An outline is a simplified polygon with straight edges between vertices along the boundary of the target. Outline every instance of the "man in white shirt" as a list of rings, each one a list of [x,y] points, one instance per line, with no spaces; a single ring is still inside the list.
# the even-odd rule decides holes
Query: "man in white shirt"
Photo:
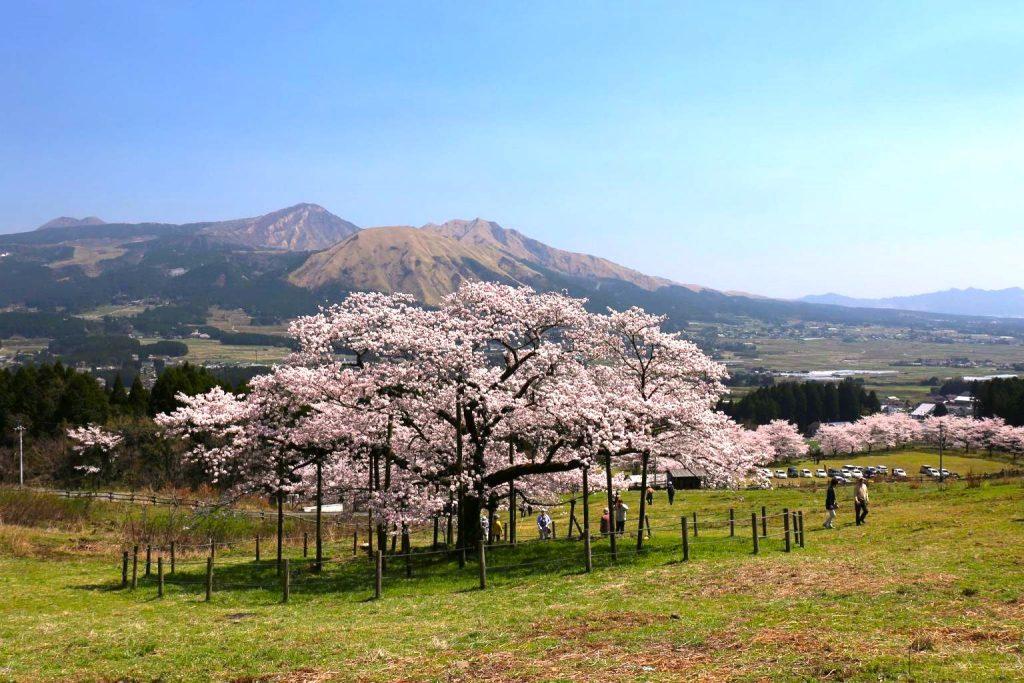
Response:
[[[868,507],[869,497],[867,483],[865,478],[861,478],[855,489],[855,516],[857,525],[863,524],[868,514]]]

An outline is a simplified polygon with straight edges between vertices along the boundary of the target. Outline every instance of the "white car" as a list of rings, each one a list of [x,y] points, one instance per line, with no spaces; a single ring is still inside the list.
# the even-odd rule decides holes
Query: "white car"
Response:
[[[824,478],[828,476],[825,470],[823,469],[818,469],[815,476],[819,477]]]
[[[887,466],[883,465],[879,465],[876,469],[881,473],[883,474],[887,474],[888,470]]]
[[[892,474],[894,477],[907,478],[907,473],[901,468],[894,468]]]
[[[772,478],[773,476],[772,470],[767,468],[762,468],[762,473],[768,478]]]
[[[784,479],[788,478],[786,471],[782,469],[777,469],[775,472],[775,478]]]
[[[813,477],[811,470],[807,469],[803,469],[801,472],[801,477],[808,478]]]

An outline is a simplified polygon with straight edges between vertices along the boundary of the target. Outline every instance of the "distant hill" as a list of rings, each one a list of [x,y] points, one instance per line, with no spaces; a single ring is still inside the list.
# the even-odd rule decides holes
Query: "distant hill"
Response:
[[[319,205],[303,203],[257,217],[214,223],[203,228],[200,232],[228,242],[254,247],[267,247],[295,251],[312,251],[324,249],[346,238],[359,230],[356,225],[329,212]]]
[[[56,228],[67,228],[83,226],[105,225],[105,221],[95,216],[89,216],[81,219],[63,216],[51,220],[38,227],[37,230],[46,230]]]
[[[1024,317],[1024,290],[1018,286],[999,290],[987,290],[974,288],[946,290],[916,295],[870,299],[849,297],[833,293],[802,297],[801,302],[836,305],[848,307],[894,309],[958,315],[1005,317]]]

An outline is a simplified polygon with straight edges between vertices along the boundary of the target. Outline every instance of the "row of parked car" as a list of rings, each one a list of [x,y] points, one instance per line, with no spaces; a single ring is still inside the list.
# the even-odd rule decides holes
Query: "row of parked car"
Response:
[[[890,477],[896,479],[907,479],[909,474],[901,467],[893,467],[891,471],[887,466],[883,465],[866,467],[857,465],[848,464],[838,468],[820,468],[813,470],[805,468],[801,469],[791,465],[788,469],[764,469],[763,473],[768,477],[778,479],[801,478],[835,478],[839,484],[844,484],[854,480],[863,478]],[[922,466],[920,470],[921,475],[937,478],[954,478],[959,475],[943,468],[940,473],[939,469],[929,466]]]

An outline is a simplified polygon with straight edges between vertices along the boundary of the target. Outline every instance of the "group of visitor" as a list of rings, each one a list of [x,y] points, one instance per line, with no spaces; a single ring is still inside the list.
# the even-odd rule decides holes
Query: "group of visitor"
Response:
[[[860,478],[857,483],[854,490],[854,501],[855,521],[858,526],[864,524],[868,513],[869,496],[866,478]],[[836,492],[837,478],[832,478],[827,489],[825,502],[826,516],[823,528],[833,529],[838,507]]]

